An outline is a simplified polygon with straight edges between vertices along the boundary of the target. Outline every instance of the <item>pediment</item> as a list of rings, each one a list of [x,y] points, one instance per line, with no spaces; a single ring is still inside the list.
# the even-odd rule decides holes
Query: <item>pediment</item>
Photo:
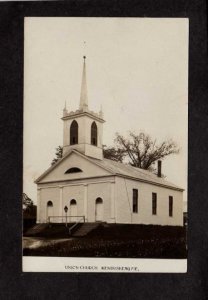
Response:
[[[112,172],[98,165],[93,161],[84,155],[79,153],[78,152],[73,150],[63,158],[57,163],[51,167],[39,177],[36,181],[36,183],[52,182],[57,181],[73,180],[77,179],[86,178],[91,178],[101,176],[112,175]]]

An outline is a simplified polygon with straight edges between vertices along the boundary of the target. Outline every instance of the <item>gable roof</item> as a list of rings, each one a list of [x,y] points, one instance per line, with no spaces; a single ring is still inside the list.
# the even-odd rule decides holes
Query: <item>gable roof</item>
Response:
[[[73,149],[74,150],[69,150],[65,155],[54,164],[50,166],[47,170],[34,181],[36,183],[40,183],[38,182],[44,178],[44,177],[50,173],[57,167],[73,153],[74,153],[83,158],[87,160],[95,165],[99,166],[100,168],[104,169],[113,175],[113,172],[106,167],[102,166],[97,163],[100,160],[96,159],[92,159],[89,157],[83,154],[78,151]]]
[[[69,157],[71,153],[75,153],[96,165],[104,169],[113,175],[115,175],[144,182],[169,188],[176,190],[183,191],[185,190],[172,183],[167,181],[163,178],[159,177],[151,172],[143,169],[138,168],[122,163],[118,162],[108,159],[99,160],[99,159],[92,158],[81,153],[76,150],[70,150],[63,158],[59,160],[42,174],[39,178],[36,179],[35,183],[37,183],[44,177],[60,164],[60,163],[68,157]]]
[[[165,186],[169,188],[176,189],[176,190],[185,191],[182,188],[168,181],[167,181],[163,178],[159,177],[151,172],[150,171],[135,167],[122,163],[118,162],[108,159],[99,160],[92,158],[88,158],[93,162],[97,161],[95,162],[99,165],[109,170],[115,175],[136,179],[140,181],[146,182],[158,185]]]

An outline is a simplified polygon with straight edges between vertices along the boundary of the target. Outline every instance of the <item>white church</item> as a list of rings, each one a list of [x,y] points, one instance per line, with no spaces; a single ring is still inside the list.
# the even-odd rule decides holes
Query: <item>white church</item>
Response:
[[[161,178],[161,161],[158,162],[158,176],[148,171],[110,160],[103,157],[103,124],[104,122],[102,110],[98,114],[88,109],[88,105],[86,75],[86,57],[84,57],[80,103],[78,110],[69,112],[64,107],[63,114],[63,157],[48,169],[36,180],[38,197],[37,198],[37,223],[43,223],[52,222],[57,223],[72,222],[100,222],[130,224],[149,224],[183,226],[183,189]]]

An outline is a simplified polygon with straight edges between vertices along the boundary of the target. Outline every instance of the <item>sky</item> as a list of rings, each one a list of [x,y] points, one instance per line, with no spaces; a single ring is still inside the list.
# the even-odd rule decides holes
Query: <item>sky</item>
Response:
[[[127,136],[129,131],[136,133],[143,131],[159,142],[168,139],[173,139],[180,148],[180,154],[172,155],[163,160],[162,170],[168,180],[185,189],[184,196],[184,202],[187,196],[187,155],[188,121],[188,19],[182,18],[108,18],[26,17],[25,22],[24,59],[24,174],[23,191],[36,203],[37,194],[34,180],[42,174],[50,165],[52,160],[55,156],[55,148],[63,143],[63,123],[61,119],[65,102],[69,111],[78,109],[79,105],[83,59],[83,55],[86,55],[87,80],[89,109],[98,112],[102,106],[105,121],[103,131],[103,145],[112,146],[116,131]]]

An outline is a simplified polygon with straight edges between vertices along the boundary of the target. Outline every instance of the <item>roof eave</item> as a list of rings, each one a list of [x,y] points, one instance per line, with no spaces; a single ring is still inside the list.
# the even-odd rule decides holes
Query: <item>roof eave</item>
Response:
[[[158,183],[150,180],[141,179],[136,177],[125,175],[124,174],[116,173],[116,177],[117,176],[130,179],[146,183],[151,184],[158,186],[159,186],[175,190],[183,192],[185,190],[182,188],[178,187],[174,187],[167,184]]]

